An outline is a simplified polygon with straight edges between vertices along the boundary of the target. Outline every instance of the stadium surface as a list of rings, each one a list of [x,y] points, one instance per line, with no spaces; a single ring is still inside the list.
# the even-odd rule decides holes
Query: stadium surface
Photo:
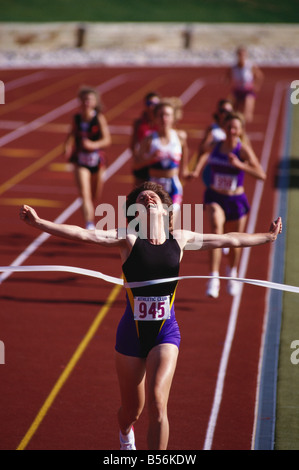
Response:
[[[44,236],[23,224],[18,217],[19,206],[24,203],[32,205],[42,217],[82,225],[82,217],[73,175],[62,154],[63,144],[77,102],[75,98],[80,85],[88,84],[99,88],[114,142],[107,151],[108,166],[103,196],[100,201],[117,206],[118,196],[127,194],[132,186],[129,140],[133,120],[141,113],[143,96],[152,89],[165,96],[179,96],[184,103],[184,115],[178,126],[187,131],[191,159],[195,155],[205,127],[210,123],[216,102],[230,92],[223,81],[225,68],[195,68],[83,67],[79,68],[2,70],[1,78],[5,85],[5,104],[0,107],[0,150],[2,166],[0,189],[1,245],[1,265],[67,265],[100,271],[111,276],[120,277],[121,269],[117,251],[82,245]],[[70,273],[43,273],[2,274],[1,278],[1,322],[0,339],[5,347],[5,364],[0,364],[1,395],[0,406],[1,435],[0,449],[61,449],[118,450],[118,429],[116,417],[119,399],[114,363],[115,331],[124,307],[124,289],[107,282]],[[182,340],[178,365],[169,402],[170,435],[169,450],[190,449],[248,450],[255,448],[263,430],[259,422],[271,422],[272,434],[265,445],[273,442],[274,416],[261,415],[261,385],[267,380],[263,374],[264,347],[269,316],[269,290],[242,283],[241,294],[233,299],[227,294],[223,280],[219,299],[213,300],[205,296],[206,280],[182,280],[176,294],[176,315],[181,328]],[[258,97],[254,122],[246,130],[267,174],[264,185],[247,176],[245,187],[251,204],[248,231],[267,231],[273,218],[281,215],[284,222],[288,214],[287,207],[280,213],[281,188],[278,180],[292,118],[287,112],[290,82],[299,77],[297,68],[264,68],[265,81]],[[239,276],[254,279],[272,279],[274,262],[278,255],[274,244],[243,251]],[[208,253],[185,252],[180,275],[209,275]],[[201,203],[204,189],[202,179],[185,182],[183,202],[187,204]],[[147,416],[145,410],[135,429],[138,450],[146,449],[146,432]],[[287,220],[286,237],[293,229],[293,221]],[[290,360],[290,349],[281,352],[285,361]],[[225,256],[220,274],[225,276]],[[210,229],[204,216],[204,232]],[[299,302],[295,294],[291,294],[293,302]],[[295,278],[288,278],[290,283],[296,285]],[[292,340],[298,339],[294,328]],[[292,370],[296,376],[296,365]]]

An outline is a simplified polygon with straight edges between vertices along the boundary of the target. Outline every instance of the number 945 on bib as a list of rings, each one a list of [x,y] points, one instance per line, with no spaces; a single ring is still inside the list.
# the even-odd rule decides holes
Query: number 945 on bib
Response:
[[[158,321],[165,320],[170,318],[170,296],[164,296],[160,297],[134,297],[134,319],[141,321]]]

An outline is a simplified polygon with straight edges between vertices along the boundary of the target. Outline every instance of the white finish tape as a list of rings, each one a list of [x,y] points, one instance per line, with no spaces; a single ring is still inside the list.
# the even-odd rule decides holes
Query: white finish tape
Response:
[[[70,266],[52,265],[38,265],[34,266],[4,266],[0,267],[0,272],[69,272],[96,278],[115,284],[122,285],[126,288],[135,288],[170,282],[192,279],[210,279],[212,276],[198,276],[194,275],[190,276],[182,276],[137,282],[124,283],[123,279],[110,276],[97,271],[75,267]],[[231,277],[224,277],[220,276],[217,278],[224,280],[232,280],[262,287],[295,293],[299,293],[299,287],[262,280],[251,279]]]

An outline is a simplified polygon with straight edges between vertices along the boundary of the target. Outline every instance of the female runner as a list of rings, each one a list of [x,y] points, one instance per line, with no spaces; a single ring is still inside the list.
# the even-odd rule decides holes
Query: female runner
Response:
[[[214,144],[222,140],[225,140],[226,136],[224,129],[224,125],[226,116],[234,111],[233,106],[230,100],[222,99],[218,101],[216,111],[213,115],[214,122],[206,129],[204,137],[201,142],[199,148],[199,156],[204,153]]]
[[[233,112],[233,107],[231,101],[224,99],[220,99],[217,104],[217,109],[213,116],[214,122],[206,129],[204,137],[200,143],[198,153],[197,159],[197,163],[202,157],[206,159],[206,152],[210,150],[212,146],[216,143],[220,141],[225,140],[226,136],[224,129],[223,129],[225,120],[228,114]],[[204,182],[208,187],[210,179],[210,169],[209,165],[205,165],[204,172],[203,170],[202,177]],[[192,170],[189,174],[189,178],[195,176],[196,176]]]
[[[148,163],[149,181],[155,182],[161,185],[168,193],[172,199],[174,212],[177,213],[181,206],[183,194],[182,184],[180,180],[179,173],[184,177],[190,173],[187,168],[188,160],[188,155],[187,136],[185,131],[174,129],[176,119],[174,106],[167,102],[161,102],[156,106],[154,111],[157,130],[142,141],[138,157],[140,166]]]
[[[20,218],[29,225],[52,235],[78,241],[96,244],[107,247],[118,247],[127,288],[125,312],[119,324],[116,337],[115,357],[121,397],[121,404],[118,414],[120,445],[121,449],[132,450],[136,449],[133,426],[140,416],[145,404],[145,377],[147,381],[147,396],[149,413],[148,444],[149,449],[163,450],[167,448],[169,432],[167,409],[168,399],[177,361],[180,341],[180,334],[174,311],[174,299],[176,283],[172,281],[150,285],[151,280],[178,276],[183,251],[192,245],[193,249],[204,250],[225,247],[255,246],[274,241],[282,229],[281,218],[272,223],[269,232],[259,234],[231,233],[223,235],[213,234],[200,234],[185,230],[173,230],[172,224],[171,199],[161,186],[148,181],[132,191],[127,199],[127,214],[134,203],[132,215],[128,220],[128,226],[124,233],[117,229],[111,230],[87,230],[77,226],[56,223],[40,218],[32,207],[24,206],[20,209]],[[131,285],[135,282],[148,281],[149,285],[142,287]]]
[[[133,126],[133,131],[131,139],[130,147],[132,152],[133,166],[133,172],[134,182],[135,186],[139,186],[143,182],[148,180],[148,170],[147,166],[140,168],[140,166],[137,159],[137,166],[136,164],[136,160],[140,146],[140,144],[144,138],[152,133],[156,128],[155,124],[154,111],[156,105],[160,103],[161,99],[160,95],[156,92],[148,92],[144,98],[144,102],[145,108],[142,114],[138,119],[134,121]]]
[[[235,65],[228,70],[227,77],[228,81],[230,82],[232,87],[233,103],[235,110],[241,112],[244,116],[246,122],[249,123],[253,121],[254,111],[256,98],[256,94],[260,89],[263,81],[264,75],[258,66],[251,63],[248,59],[248,54],[247,49],[243,47],[239,47],[237,50],[237,61]]]
[[[103,182],[102,178],[105,167],[105,161],[103,149],[111,144],[111,140],[110,133],[106,119],[102,112],[97,91],[92,88],[83,87],[79,92],[78,96],[80,100],[81,106],[80,112],[75,115],[73,119],[72,129],[65,142],[65,156],[74,164],[75,180],[78,187],[79,193],[82,198],[82,209],[86,228],[90,229],[94,229],[94,201],[101,195]]]
[[[244,188],[244,177],[246,172],[259,180],[265,180],[266,175],[250,145],[243,142],[244,124],[241,114],[231,113],[226,117],[225,125],[226,139],[217,143],[211,151],[202,156],[194,172],[195,176],[199,175],[204,163],[208,162],[210,170],[210,180],[204,196],[204,202],[212,232],[220,234],[228,231],[244,232],[248,213],[250,209]],[[215,298],[219,297],[220,282],[218,278],[221,260],[221,250],[213,250],[210,255],[210,268],[212,277],[208,283],[206,294],[211,297]],[[228,277],[236,277],[241,251],[238,246],[229,251],[230,265],[227,273]],[[230,280],[227,285],[227,289],[230,295],[237,295],[239,287],[238,281]]]

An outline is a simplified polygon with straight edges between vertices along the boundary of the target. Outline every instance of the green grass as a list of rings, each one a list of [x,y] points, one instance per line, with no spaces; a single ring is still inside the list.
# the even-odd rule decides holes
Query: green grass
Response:
[[[278,0],[154,0],[89,0],[85,2],[77,0],[2,0],[1,5],[0,22],[7,22],[21,21],[32,22],[75,21],[106,22],[234,22],[279,23],[299,23],[299,15],[298,0],[288,0],[284,1]]]
[[[277,414],[275,444],[276,450],[299,450],[299,364],[293,364],[291,361],[291,354],[294,350],[290,347],[292,342],[299,339],[299,295],[292,293],[284,293],[283,300],[283,309],[281,331],[277,389]],[[285,228],[287,236],[286,241],[285,268],[285,284],[298,286],[299,282],[299,252],[297,243],[299,231],[299,138],[297,130],[299,127],[299,104],[292,106],[292,126],[290,152],[291,153],[290,180],[290,186],[288,192],[288,213],[287,222]]]

